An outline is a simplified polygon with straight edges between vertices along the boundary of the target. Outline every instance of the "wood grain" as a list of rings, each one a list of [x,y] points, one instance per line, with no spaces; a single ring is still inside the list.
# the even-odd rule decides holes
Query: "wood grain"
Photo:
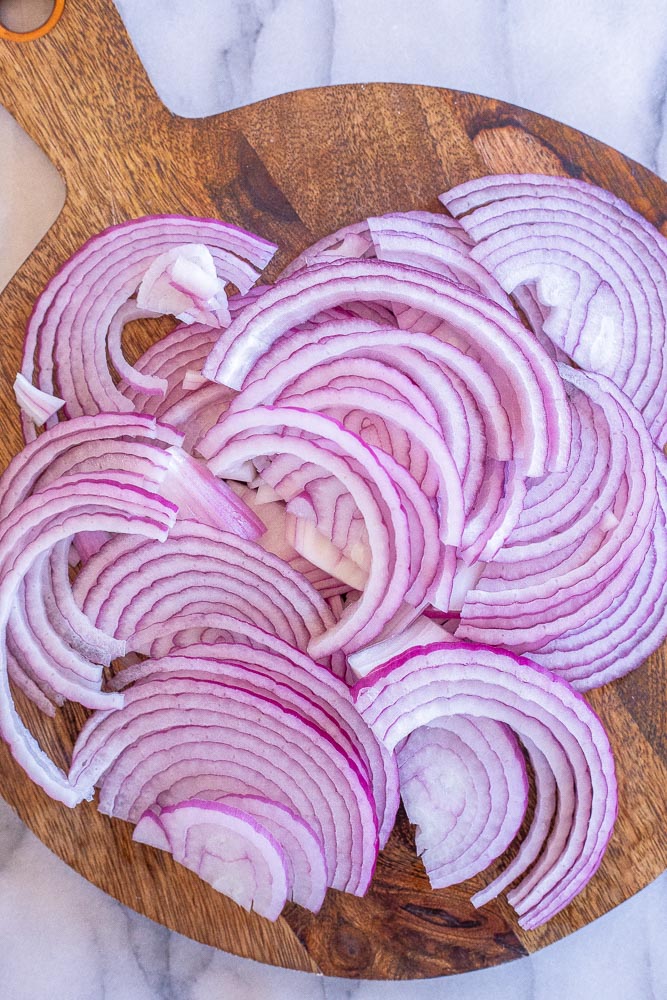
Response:
[[[375,212],[437,207],[436,195],[452,184],[490,172],[525,170],[582,177],[613,190],[664,230],[667,187],[657,177],[617,152],[572,129],[502,102],[451,91],[399,85],[340,86],[289,94],[202,121],[174,117],[158,101],[109,0],[68,0],[62,20],[49,36],[21,47],[0,42],[0,99],[61,171],[69,193],[62,215],[2,295],[3,349],[0,358],[0,460],[4,465],[21,444],[11,386],[19,362],[24,325],[35,297],[54,269],[92,233],[122,218],[159,211],[217,215],[279,241],[281,248],[268,276],[314,239],[347,222]],[[160,853],[133,843],[128,825],[102,817],[89,803],[71,812],[48,799],[24,777],[3,746],[0,750],[0,793],[51,849],[86,877],[128,905],[178,931],[231,952],[283,966],[348,977],[415,978],[453,973],[508,961],[572,932],[630,896],[667,868],[667,762],[665,744],[667,662],[663,650],[633,675],[590,696],[608,728],[617,754],[621,798],[618,825],[601,870],[577,900],[545,928],[531,933],[519,931],[508,907],[499,901],[476,912],[467,899],[481,878],[450,890],[431,892],[414,850],[410,826],[401,815],[365,900],[331,892],[317,918],[292,905],[274,926],[239,909]],[[29,716],[50,748],[69,746],[82,716],[71,708],[51,727]]]

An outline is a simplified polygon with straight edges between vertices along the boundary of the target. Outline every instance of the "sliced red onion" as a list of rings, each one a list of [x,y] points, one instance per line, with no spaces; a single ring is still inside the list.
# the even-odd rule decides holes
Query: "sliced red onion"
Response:
[[[423,227],[433,236],[444,242],[448,238],[453,246],[469,247],[472,243],[461,225],[454,219],[446,215],[416,210],[400,213],[390,213],[378,219],[368,219],[347,225],[321,239],[298,255],[280,274],[279,280],[318,264],[344,259],[376,257],[376,252],[370,224],[384,220],[394,225],[402,231],[412,225]]]
[[[323,363],[309,370],[283,387],[277,395],[265,401],[329,412],[370,444],[390,451],[432,495],[436,489],[439,476],[449,473],[456,479],[466,472],[470,457],[466,442],[455,439],[453,434],[448,434],[448,453],[441,455],[442,443],[435,443],[434,432],[443,440],[446,431],[440,424],[437,413],[426,394],[406,376],[391,367],[373,359],[347,358]],[[432,451],[435,447],[438,456],[429,455],[434,466],[441,465],[439,470],[429,469],[429,461],[420,451]],[[232,412],[245,408],[242,392],[231,406]],[[384,432],[387,436],[387,447],[372,438]],[[399,428],[406,437],[406,441],[396,432]],[[324,395],[327,391],[332,401],[326,402]],[[430,478],[425,486],[424,481],[430,470]]]
[[[338,321],[321,325],[317,330],[287,336],[276,341],[269,352],[260,359],[244,386],[241,406],[260,405],[278,389],[315,365],[342,357],[370,357],[392,366],[416,382],[430,395],[431,403],[437,408],[440,388],[439,373],[441,369],[470,395],[482,419],[490,457],[506,460],[513,457],[512,439],[521,433],[521,427],[511,428],[507,414],[495,384],[479,363],[453,346],[425,335],[379,328],[376,323]],[[441,423],[447,421],[443,413]]]
[[[151,846],[159,850],[171,852],[171,846],[165,829],[160,820],[158,808],[154,807],[145,811],[139,819],[132,833],[133,841]]]
[[[612,426],[604,410],[596,404],[573,382],[568,369],[563,368],[563,378],[569,390],[578,436],[574,442],[568,467],[564,473],[553,474],[530,486],[517,524],[496,557],[499,562],[528,562],[533,558],[541,558],[558,549],[564,549],[573,542],[583,542],[591,530],[601,525],[602,518],[613,510],[627,466],[624,450],[611,447]]]
[[[576,690],[585,691],[610,682],[639,667],[649,655],[655,651],[667,637],[667,492],[665,459],[658,453],[658,508],[649,551],[629,589],[617,597],[609,609],[588,620],[579,628],[565,633],[530,653],[535,662],[564,677]]]
[[[328,877],[321,842],[311,828],[294,812],[278,802],[256,795],[223,793],[222,806],[235,808],[257,821],[271,834],[283,850],[289,890],[288,897],[313,912],[318,912],[322,904],[328,883]],[[133,832],[132,838],[164,850],[171,850],[158,814],[154,806],[143,814]],[[175,801],[189,801],[193,799],[216,801],[216,788],[209,789],[205,796],[201,792],[190,795],[191,791],[200,787],[201,781],[196,775],[177,783],[180,788],[179,792],[174,788],[174,794],[186,794],[188,798]],[[160,803],[161,807],[177,804],[165,801]]]
[[[185,244],[173,248],[156,258],[146,271],[137,290],[137,305],[141,308],[160,315],[173,315],[182,322],[189,323],[198,322],[220,327],[228,325],[230,321],[223,281],[217,275],[215,262],[208,248],[203,244]]]
[[[586,703],[565,682],[528,661],[494,648],[462,643],[447,643],[415,648],[389,662],[355,685],[354,698],[364,718],[390,750],[415,730],[441,717],[461,714],[492,719],[509,725],[522,740],[525,736],[545,755],[560,787],[565,790],[571,774],[577,791],[569,814],[563,798],[554,824],[546,837],[544,850],[549,862],[536,885],[517,906],[521,926],[533,928],[561,910],[591,878],[599,864],[612,831],[617,809],[616,785],[611,747],[601,723]],[[563,845],[551,859],[549,844],[560,843],[566,830]]]
[[[551,639],[582,624],[610,606],[614,600],[631,585],[651,544],[656,507],[656,469],[654,449],[642,417],[629,401],[607,378],[563,368],[563,376],[602,408],[614,432],[612,440],[618,463],[626,463],[624,481],[612,508],[613,518],[611,530],[594,529],[585,539],[558,553],[524,563],[489,565],[474,592],[469,593],[457,634],[464,638],[497,642],[520,650],[537,649]]]
[[[596,276],[607,281],[614,291],[618,307],[609,315],[603,339],[591,325],[591,317],[584,315],[581,335],[570,349],[560,340],[565,308],[575,306],[582,293],[572,281],[570,293],[562,287],[560,316],[552,312],[545,317],[544,330],[584,368],[610,375],[641,409],[656,440],[662,444],[667,413],[663,383],[667,366],[666,315],[659,295],[667,274],[667,245],[662,235],[623,201],[593,185],[570,179],[529,175],[484,178],[453,190],[441,198],[456,215],[473,210],[460,221],[481,247],[473,254],[496,272],[498,253],[493,257],[493,247],[516,240],[516,249],[524,254],[528,245],[522,234],[533,233],[545,245],[555,246],[558,239],[569,238],[579,260],[578,273],[593,266],[589,287],[594,295]],[[537,292],[548,307],[553,304],[554,282],[549,280],[556,262],[556,254],[544,259],[534,274]],[[617,339],[618,363],[610,366],[606,361],[612,340]],[[514,283],[508,263],[501,284]],[[645,328],[650,331],[646,337],[638,333]],[[536,247],[531,252],[537,265]]]
[[[353,258],[359,258],[376,255],[366,219],[346,226],[324,237],[308,248],[295,258],[281,273],[278,280],[284,279],[293,274],[311,267],[315,264],[327,263],[333,260]]]
[[[12,461],[0,480],[0,514],[5,516],[31,494],[38,494],[54,482],[66,482],[68,477],[103,474],[151,490],[159,489],[172,457],[166,447],[177,437],[171,428],[162,427],[149,418],[112,415],[101,419],[81,418],[47,431]],[[81,622],[73,630],[58,605],[46,555],[35,561],[26,573],[7,621],[7,634],[17,665],[24,668],[30,663],[30,678],[52,695],[77,701],[91,709],[116,706],[118,700],[101,691],[102,666],[110,662],[110,653],[119,653],[118,648],[109,649],[109,637],[96,632],[92,645],[81,644]],[[106,540],[108,532],[84,532],[84,549],[93,536]],[[63,580],[60,590],[69,590],[69,580]],[[82,631],[90,639],[90,626]]]
[[[167,474],[162,484],[163,493],[179,507],[179,517],[195,520],[246,539],[255,540],[261,536],[264,526],[260,520],[240,498],[226,484],[211,473],[204,462],[189,455],[181,447],[173,446],[169,448],[170,463]]]
[[[162,498],[118,477],[114,479],[90,476],[68,477],[23,500],[0,524],[0,622],[4,632],[24,576],[36,560],[59,542],[82,530],[108,530],[113,532],[142,534],[155,538],[164,538],[174,521],[175,508]],[[0,732],[17,761],[31,778],[53,797],[72,807],[85,796],[72,787],[67,778],[43,751],[21,721],[15,709],[7,676],[6,644],[0,642],[0,683],[3,689],[0,701]]]
[[[255,265],[263,267],[275,250],[274,246],[222,222],[173,216],[155,216],[131,221],[111,228],[89,240],[61,269],[47,286],[35,305],[26,336],[22,374],[31,382],[36,366],[39,372],[38,388],[50,394],[56,385],[66,402],[65,415],[69,418],[85,413],[130,411],[133,407],[114,385],[106,357],[107,331],[119,308],[130,299],[151,263],[160,255],[185,243],[200,242],[208,247],[215,262],[217,275],[226,281],[232,281],[242,290],[249,288],[258,276]],[[34,429],[27,420],[23,422],[27,440],[35,437]]]
[[[54,629],[68,642],[71,647],[84,655],[93,662],[108,665],[116,658],[123,657],[126,653],[126,643],[122,640],[118,640],[96,628],[83,613],[74,599],[69,572],[69,561],[70,540],[64,540],[51,550],[49,561],[50,579],[43,589],[43,596],[48,618]],[[106,535],[106,541],[111,537],[107,533],[100,533]]]
[[[436,642],[453,641],[452,637],[440,625],[424,614],[418,618],[398,634],[389,636],[381,641],[367,647],[352,654],[348,658],[348,663],[356,680],[368,675],[371,671],[411,648]]]
[[[115,313],[109,325],[106,340],[106,349],[110,366],[117,373],[122,389],[126,386],[133,392],[142,394],[142,398],[161,400],[166,391],[168,385],[164,379],[146,372],[139,371],[126,360],[123,350],[123,339],[125,328],[128,324],[156,315],[150,311],[139,307],[135,299],[131,298],[122,304]]]
[[[166,672],[188,676],[224,678],[231,684],[242,684],[290,707],[296,712],[310,717],[335,740],[342,743],[369,780],[377,810],[380,848],[384,846],[394,824],[398,802],[398,780],[395,758],[386,752],[357,713],[346,685],[303,654],[285,643],[251,629],[246,637],[254,639],[254,648],[244,643],[225,640],[190,645],[159,659],[144,661],[121,672],[111,685],[118,690],[135,681]],[[264,648],[257,645],[258,639],[265,644]],[[234,628],[236,623],[229,621],[230,628]]]
[[[62,472],[70,471],[71,465],[66,456],[71,454],[73,449],[79,449],[75,454],[83,458],[87,448],[90,455],[104,455],[111,441],[121,441],[125,438],[135,438],[146,443],[155,442],[151,452],[155,462],[160,462],[164,447],[180,444],[182,435],[172,427],[157,423],[153,417],[137,414],[126,415],[113,413],[90,417],[82,417],[58,425],[28,445],[14,457],[0,479],[0,518],[6,517],[18,503],[26,497],[45,474],[50,475],[55,462],[62,462]],[[147,465],[144,474],[151,469]]]
[[[248,620],[302,649],[315,638],[326,635],[337,623],[326,601],[297,572],[255,543],[195,522],[178,521],[164,544],[143,546],[130,539],[114,539],[83,567],[74,584],[74,595],[91,622],[108,634],[127,639],[137,632],[159,623],[166,633],[173,618],[184,613],[229,613]]]
[[[12,684],[24,694],[29,700],[33,702],[42,713],[48,717],[54,718],[56,714],[56,707],[60,701],[60,697],[54,692],[46,691],[44,685],[40,686],[18,662],[11,652],[11,646],[8,642],[7,665],[8,677]]]
[[[215,343],[220,331],[204,324],[180,325],[148,348],[135,364],[134,370],[147,380],[152,379],[162,384],[165,390],[158,396],[150,396],[126,382],[120,382],[119,389],[135,403],[136,408],[142,412],[151,412],[157,415],[160,409],[169,406],[175,395],[178,399],[182,394],[182,383],[187,371],[200,369],[211,347]]]
[[[109,539],[109,534],[104,532],[82,532],[73,540],[69,555],[71,565],[74,566],[78,563],[84,563],[95,554]]]
[[[515,310],[509,297],[493,275],[470,256],[470,242],[461,239],[459,233],[465,232],[462,226],[458,230],[448,226],[433,225],[432,221],[406,216],[394,215],[367,219],[367,223],[373,242],[377,259],[412,266],[452,280],[471,288],[497,303],[512,315],[516,315]]]
[[[17,403],[27,418],[37,427],[41,427],[48,419],[56,414],[66,402],[59,397],[41,390],[37,388],[19,372],[15,379],[13,388]]]
[[[574,809],[574,784],[565,753],[554,744],[552,760],[558,762],[559,784],[547,758],[529,737],[522,733],[522,742],[529,758],[535,782],[536,798],[532,822],[513,859],[486,887],[470,898],[474,906],[480,907],[495,898],[533,865],[540,856],[540,863],[550,863],[547,854],[552,856],[563,848],[568,835],[567,823],[559,823],[563,834],[550,840],[548,852],[541,854],[555,818],[572,817]],[[534,869],[522,880],[520,892],[524,885],[534,884]]]
[[[224,795],[223,805],[239,809],[262,823],[283,849],[288,876],[288,884],[292,886],[288,898],[314,912],[318,912],[323,902],[328,882],[328,876],[321,842],[312,829],[300,817],[283,805],[259,796],[243,795]]]
[[[406,519],[394,484],[368,447],[330,418],[287,407],[258,407],[253,410],[231,415],[209,431],[198,447],[215,475],[224,475],[227,468],[259,455],[294,454],[302,460],[324,467],[347,488],[365,519],[373,555],[370,575],[360,600],[346,609],[340,621],[324,635],[312,639],[308,649],[315,659],[341,648],[347,653],[360,648],[379,634],[399,608],[409,584],[409,540]],[[318,435],[317,441],[285,436],[286,428]],[[327,442],[341,451],[336,455],[326,447]],[[283,428],[282,435],[271,431]]]
[[[517,834],[528,803],[528,782],[523,758],[515,737],[508,727],[491,719],[458,716],[435,719],[428,725],[415,730],[397,749],[402,799],[409,818],[417,826],[416,845],[433,888],[444,888],[461,882],[483,870],[506,850]]]
[[[466,560],[491,557],[504,541],[518,515],[525,488],[514,467],[507,483],[504,468],[488,459],[484,466],[484,443],[491,456],[509,458],[512,453],[511,430],[497,390],[480,365],[456,349],[427,336],[380,330],[368,323],[361,332],[351,323],[324,324],[317,332],[318,339],[311,343],[314,333],[280,339],[262,361],[270,362],[266,374],[264,363],[258,365],[259,373],[232,403],[231,412],[274,401],[286,386],[302,387],[316,380],[319,372],[333,371],[335,366],[368,364],[369,372],[376,358],[384,366],[395,368],[399,374],[419,383],[437,410],[442,431],[463,476],[464,496],[468,517],[463,538],[463,550]],[[465,406],[457,421],[452,420],[458,404]],[[292,459],[288,468],[295,468],[298,460]],[[271,470],[271,483],[276,483],[275,475]],[[327,509],[331,510],[333,501],[327,500]],[[517,426],[516,437],[522,432]]]
[[[285,851],[266,826],[244,811],[225,802],[213,802],[194,799],[163,807],[158,817],[149,812],[147,822],[153,830],[159,824],[174,859],[197,874],[202,879],[243,907],[273,921],[278,919],[291,890]],[[142,818],[137,826],[138,835],[135,839],[142,839]]]
[[[158,736],[167,762],[182,759],[180,751],[193,737],[205,744],[214,742],[228,745],[241,765],[246,760],[263,760],[267,777],[280,770],[283,782],[291,774],[308,795],[326,796],[334,837],[332,841],[327,828],[316,830],[322,836],[334,887],[363,894],[372,875],[377,849],[377,829],[368,785],[345,751],[311,720],[253,692],[215,681],[156,675],[125,690],[125,707],[112,713],[97,713],[82,729],[72,759],[71,780],[83,789],[102,780],[101,809],[114,797],[113,815],[126,816],[126,808],[118,802],[130,802],[134,793],[133,770],[152,756],[144,753],[144,744]],[[300,812],[308,824],[313,816]],[[106,778],[115,774],[108,786]]]
[[[331,388],[315,389],[305,393],[283,396],[278,403],[287,406],[294,406],[313,412],[323,412],[335,417],[343,416],[342,425],[347,426],[347,418],[341,411],[357,410],[378,415],[380,420],[405,432],[407,438],[405,454],[396,438],[389,444],[394,458],[409,471],[418,483],[421,470],[422,487],[427,495],[436,496],[438,501],[440,535],[443,545],[458,545],[463,533],[464,503],[460,478],[450,451],[440,433],[407,403],[367,389],[346,388],[333,385]],[[430,470],[434,481],[431,486],[424,481]],[[423,451],[429,456],[425,462]]]
[[[363,590],[368,580],[368,571],[346,556],[311,522],[286,514],[285,531],[285,540],[293,549],[295,553],[333,577],[343,581],[345,589]]]
[[[213,349],[202,372],[212,380],[240,388],[255,363],[280,336],[321,309],[353,300],[387,300],[414,307],[449,324],[455,342],[483,360],[508,398],[527,432],[526,453],[521,457],[528,475],[540,475],[547,468],[560,468],[566,460],[569,447],[569,414],[561,384],[552,362],[521,324],[499,307],[462,286],[405,266],[367,260],[320,266],[281,281],[239,315]]]
[[[48,690],[50,698],[54,693],[59,700],[68,699],[92,709],[119,708],[123,699],[100,690],[102,682],[102,667],[71,648],[65,639],[52,627],[47,614],[43,594],[43,579],[46,574],[48,553],[39,558],[25,575],[7,622],[7,641],[17,664],[25,668],[29,666],[30,676],[44,690]]]

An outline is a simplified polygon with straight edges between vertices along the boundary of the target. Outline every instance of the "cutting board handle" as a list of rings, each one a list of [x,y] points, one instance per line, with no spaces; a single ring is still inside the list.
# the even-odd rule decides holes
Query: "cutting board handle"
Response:
[[[0,38],[0,101],[44,151],[65,178],[70,196],[77,190],[103,187],[110,173],[131,180],[132,169],[172,117],[159,100],[127,35],[125,28],[112,0],[66,0],[63,14],[53,29],[43,37],[20,44]]]

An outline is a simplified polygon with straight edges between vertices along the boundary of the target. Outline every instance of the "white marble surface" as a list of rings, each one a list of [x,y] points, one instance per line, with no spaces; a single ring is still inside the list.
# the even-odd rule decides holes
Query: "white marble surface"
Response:
[[[293,88],[336,82],[391,80],[450,86],[497,96],[563,120],[608,142],[667,177],[667,142],[664,116],[667,91],[667,23],[662,0],[563,0],[557,4],[524,0],[116,0],[159,94],[176,113],[189,116],[213,113]],[[7,806],[0,802],[0,999],[11,1000],[270,1000],[323,998],[477,1000],[667,1000],[667,873],[633,899],[584,930],[534,956],[494,970],[423,983],[353,983],[273,969],[215,951],[171,933],[119,905],[69,870],[27,831]],[[0,288],[59,211],[64,191],[57,177],[6,115],[0,112]]]

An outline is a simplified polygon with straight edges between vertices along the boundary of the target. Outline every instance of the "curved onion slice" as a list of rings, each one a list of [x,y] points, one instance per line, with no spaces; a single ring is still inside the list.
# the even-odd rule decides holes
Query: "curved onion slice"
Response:
[[[141,841],[146,833],[154,838],[146,829],[158,826],[175,860],[193,871],[214,888],[228,896],[245,909],[252,910],[272,921],[278,919],[291,889],[285,852],[268,828],[254,817],[227,802],[214,802],[194,799],[163,807],[159,814],[149,813],[140,819],[133,834],[134,839]]]
[[[15,379],[13,387],[17,403],[27,418],[37,427],[42,426],[48,419],[56,414],[66,402],[59,397],[41,390],[37,388],[19,372]]]
[[[3,632],[25,575],[37,560],[59,542],[83,530],[91,529],[144,535],[163,540],[173,523],[176,510],[168,501],[125,480],[121,473],[113,480],[104,476],[68,476],[22,501],[0,524],[0,624]],[[7,677],[7,653],[4,641],[0,646],[0,734],[8,744],[14,757],[32,779],[53,797],[72,807],[86,796],[74,789],[64,774],[54,765],[22,723],[15,709]]]
[[[648,656],[656,650],[667,637],[667,461],[658,453],[658,508],[649,552],[629,588],[615,599],[609,609],[588,620],[576,630],[568,631],[531,652],[531,657],[539,664],[565,678],[577,690],[584,691],[611,682],[640,666]]]
[[[442,370],[464,388],[464,393],[472,398],[472,404],[482,417],[484,434],[490,457],[507,461],[514,456],[513,439],[524,433],[518,424],[512,425],[496,385],[480,363],[456,347],[424,334],[379,327],[375,322],[339,320],[321,324],[317,329],[290,334],[277,340],[263,357],[259,359],[247,379],[235,408],[261,405],[294,379],[322,361],[347,357],[376,359],[395,368],[419,384],[422,391],[428,393],[432,404],[437,408],[440,385],[438,374]]]
[[[185,243],[204,243],[210,251],[219,277],[226,281],[233,281],[243,292],[259,277],[255,266],[264,267],[276,249],[272,244],[220,221],[172,216],[152,216],[123,223],[93,237],[67,262],[49,283],[35,304],[26,335],[22,373],[29,383],[39,369],[37,388],[52,395],[55,385],[66,402],[64,414],[69,418],[85,413],[132,411],[133,406],[114,385],[106,354],[108,332],[118,311],[124,307],[136,290],[151,263],[159,256]],[[26,440],[34,439],[35,432],[30,421],[23,420]]]
[[[366,586],[359,600],[346,608],[341,619],[323,636],[313,638],[308,649],[315,659],[341,648],[348,652],[358,649],[376,637],[399,609],[409,585],[410,546],[406,518],[395,485],[373,453],[360,439],[346,431],[335,421],[322,415],[285,407],[258,407],[253,410],[232,415],[211,429],[198,446],[214,474],[223,475],[228,468],[259,455],[294,454],[303,460],[324,467],[347,488],[365,519],[372,553],[370,573]],[[319,435],[315,441],[284,435],[287,429]],[[325,444],[334,445],[340,453],[331,452]]]
[[[279,275],[279,280],[286,278],[295,273],[309,268],[315,265],[342,259],[372,257],[376,255],[366,219],[355,223],[350,224],[324,237],[298,255]]]
[[[222,806],[236,809],[263,826],[281,847],[287,872],[288,898],[314,912],[318,912],[322,905],[328,884],[328,875],[321,842],[309,825],[295,813],[282,804],[258,795],[225,793],[217,800],[215,786],[207,790],[205,797],[200,789],[207,776],[192,776],[177,783],[168,795],[161,796],[161,801],[143,814],[133,832],[133,839],[169,851],[170,847],[161,820],[163,808],[194,799],[203,799],[208,802],[219,802]]]
[[[516,313],[510,298],[495,278],[470,255],[470,241],[462,238],[465,231],[459,222],[459,228],[437,224],[442,217],[434,215],[427,219],[410,217],[410,215],[392,215],[368,218],[367,222],[378,260],[404,264],[439,275],[471,288],[497,303],[512,315]]]
[[[28,496],[45,473],[53,475],[52,466],[77,448],[76,454],[83,458],[87,447],[92,456],[99,454],[104,455],[111,441],[126,438],[136,438],[145,442],[155,442],[151,455],[156,464],[161,458],[165,447],[181,444],[182,435],[172,427],[158,423],[153,417],[140,414],[121,414],[114,413],[90,417],[80,417],[58,425],[29,444],[14,457],[0,478],[0,518],[6,517],[21,500]],[[69,461],[62,472],[72,470]],[[142,471],[149,472],[151,467],[146,463]],[[163,471],[167,463],[162,461]]]
[[[594,875],[616,819],[616,784],[610,746],[599,720],[565,679],[583,690],[632,670],[667,634],[667,462],[653,447],[666,437],[667,242],[624,203],[580,181],[526,176],[475,180],[443,198],[462,219],[418,211],[370,218],[329,235],[299,256],[273,286],[250,288],[275,247],[216,220],[161,216],[131,221],[92,238],[52,280],[34,307],[16,390],[27,440],[47,425],[0,478],[0,731],[22,767],[54,797],[72,806],[99,787],[101,811],[138,823],[136,837],[161,848],[240,902],[275,920],[288,897],[318,910],[328,885],[363,895],[394,821],[400,786],[432,886],[450,886],[488,867],[514,840],[527,805],[526,757],[534,774],[536,800],[526,835],[502,872],[472,900],[479,906],[505,890],[524,928],[536,927],[560,911]],[[10,680],[49,715],[68,698],[94,711],[78,738],[68,777],[45,755],[14,709]],[[192,325],[175,330],[131,367],[122,352],[124,326],[152,314],[173,312]],[[536,662],[464,640],[481,638],[534,654]],[[127,652],[125,667],[102,691],[102,668]],[[225,281],[241,289],[227,303]]]
[[[508,727],[491,719],[457,716],[437,719],[413,732],[397,749],[401,795],[408,817],[417,826],[416,845],[433,888],[441,888],[461,882],[483,870],[506,850],[518,832],[528,803],[528,784],[524,761],[516,739]]]
[[[487,559],[501,546],[517,518],[525,487],[514,466],[507,472],[496,459],[510,459],[513,453],[513,437],[518,440],[524,431],[516,422],[512,428],[497,389],[479,363],[452,346],[427,335],[378,328],[375,324],[339,321],[323,324],[315,331],[292,334],[277,341],[257,365],[246,386],[229,407],[232,412],[272,402],[290,386],[301,387],[316,380],[319,372],[336,371],[344,365],[363,371],[362,365],[368,365],[369,372],[376,363],[418,384],[433,405],[440,426],[461,474],[467,518],[462,541],[462,555],[468,563],[480,557]],[[262,470],[262,477],[276,483],[273,462],[271,468]]]
[[[351,300],[390,301],[416,308],[446,323],[453,342],[482,360],[516,411],[527,432],[521,459],[527,475],[540,475],[548,468],[560,468],[566,459],[569,447],[569,414],[561,384],[551,360],[521,324],[500,307],[459,284],[408,267],[371,260],[320,266],[282,280],[235,319],[213,348],[202,373],[217,382],[240,388],[256,362],[276,340],[293,326],[308,319],[321,309],[339,305]]]
[[[227,748],[241,768],[260,766],[270,782],[279,775],[286,793],[265,795],[294,809],[292,787],[295,782],[310,804],[306,811],[295,809],[322,839],[334,887],[363,894],[374,870],[378,842],[375,814],[368,784],[349,754],[312,720],[259,693],[218,680],[173,676],[169,673],[151,675],[125,690],[124,708],[108,713],[97,713],[83,726],[72,757],[71,780],[82,791],[101,783],[100,807],[122,818],[132,817],[138,808],[134,801],[144,784],[135,775],[161,758],[160,773],[165,782],[160,791],[169,788],[167,766],[183,758],[182,752],[194,739],[203,749],[213,743]],[[197,664],[191,660],[185,664],[195,674]],[[319,799],[327,803],[325,807],[315,805]],[[249,782],[247,792],[254,793],[255,789]]]
[[[181,436],[173,429],[142,415],[113,414],[96,417],[79,417],[46,431],[14,458],[0,479],[0,517],[5,516],[30,494],[37,493],[64,476],[107,473],[111,479],[121,476],[125,482],[150,490],[159,490],[161,495],[191,515],[193,507],[202,520],[224,528],[233,528],[239,535],[257,537],[263,526],[231,490],[209,473],[202,462],[189,457],[176,445]],[[75,700],[92,709],[111,706],[115,700],[100,691],[103,666],[122,650],[109,649],[109,635],[96,629],[88,648],[81,648],[80,637],[91,639],[91,626],[83,625],[75,611],[77,626],[71,628],[71,614],[59,606],[45,559],[41,557],[27,572],[7,621],[8,639],[14,654],[15,668],[28,669],[32,680],[51,698]],[[72,550],[76,549],[80,558],[90,558],[108,538],[108,532],[87,532],[74,536]],[[70,589],[66,581],[58,594]]]
[[[180,675],[217,678],[258,691],[301,714],[309,715],[331,737],[344,744],[369,780],[377,810],[380,848],[384,846],[394,824],[398,803],[398,778],[395,760],[377,740],[356,711],[347,686],[305,655],[282,641],[251,627],[244,639],[255,639],[254,648],[246,643],[223,640],[190,644],[181,649],[173,648],[168,656],[139,663],[121,672],[113,681],[113,689],[122,689],[136,680],[167,672]],[[267,648],[257,648],[258,639]]]
[[[667,358],[666,313],[661,297],[667,272],[667,243],[661,233],[619,198],[596,186],[569,178],[534,175],[507,175],[480,179],[454,188],[440,198],[479,245],[472,255],[495,273],[506,289],[532,287],[547,308],[543,330],[583,368],[611,376],[642,411],[657,443],[665,443]],[[605,314],[593,316],[596,298],[605,290],[613,292],[604,296],[610,306]],[[559,254],[558,247],[567,247],[570,260]],[[565,338],[565,323],[571,323],[571,333]],[[542,247],[549,248],[549,256],[539,254]]]
[[[289,884],[291,888],[288,898],[314,912],[318,912],[323,902],[328,882],[328,875],[321,842],[310,826],[284,805],[258,796],[226,794],[221,803],[238,809],[262,823],[283,849]]]
[[[627,398],[606,378],[564,368],[562,375],[602,410],[612,433],[612,463],[625,464],[623,484],[608,511],[614,516],[600,521],[584,540],[576,539],[562,551],[535,557],[532,561],[488,566],[476,589],[468,593],[457,635],[478,641],[492,641],[521,650],[538,649],[549,640],[578,627],[609,607],[616,598],[630,587],[650,547],[656,512],[656,461],[654,448],[642,417]]]
[[[120,476],[124,481],[169,496],[161,486],[172,458],[167,448],[180,439],[173,429],[159,425],[151,418],[116,414],[98,419],[82,417],[47,431],[12,460],[0,479],[0,518],[5,517],[31,494],[38,493],[63,477],[105,473],[112,479]],[[27,671],[31,679],[49,698],[59,703],[66,697],[90,708],[110,707],[115,699],[101,692],[102,666],[125,649],[109,648],[109,637],[86,625],[72,629],[65,612],[60,608],[49,570],[49,562],[53,554],[46,553],[35,561],[25,574],[7,621],[7,638],[13,657],[13,669]],[[105,541],[107,532],[85,532],[74,537],[73,546],[89,545],[91,533]],[[62,543],[69,552],[70,539]]]
[[[576,790],[574,798],[561,797],[555,821],[542,843],[547,863],[531,890],[517,905],[521,926],[532,929],[566,906],[597,870],[613,828],[618,803],[612,752],[605,732],[595,713],[565,682],[524,659],[490,647],[455,642],[414,648],[389,662],[358,683],[353,692],[359,709],[378,737],[391,749],[415,730],[441,717],[461,714],[492,719],[509,725],[521,738],[527,737],[546,758],[563,793],[572,779]],[[549,844],[563,844],[551,855]]]
[[[113,539],[83,567],[73,585],[74,596],[89,619],[97,628],[115,637],[129,640],[142,629],[158,625],[167,633],[170,621],[182,613],[202,612],[206,615],[222,611],[247,620],[303,649],[315,638],[327,635],[336,625],[336,620],[325,600],[298,573],[257,544],[193,521],[178,521],[163,544],[145,546],[135,539]]]

